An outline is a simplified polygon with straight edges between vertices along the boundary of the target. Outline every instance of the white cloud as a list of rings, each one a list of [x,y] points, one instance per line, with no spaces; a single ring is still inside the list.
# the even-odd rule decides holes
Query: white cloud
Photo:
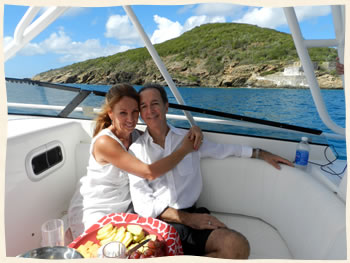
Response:
[[[64,16],[76,16],[81,14],[88,10],[88,8],[82,7],[72,7],[68,9],[63,15]]]
[[[276,28],[279,26],[286,24],[286,20],[282,9],[280,8],[253,8],[248,12],[240,19],[234,21],[232,22],[241,23],[245,23],[250,24],[257,25],[261,27]]]
[[[131,47],[125,46],[120,46],[108,45],[103,47],[98,39],[90,39],[84,42],[71,42],[69,46],[65,49],[57,50],[57,53],[63,55],[59,60],[61,62],[77,62],[99,57],[111,55],[120,52],[125,51]]]
[[[199,26],[203,24],[212,23],[221,23],[226,22],[226,21],[225,17],[221,16],[207,17],[209,16],[200,15],[202,16],[193,16],[187,19],[184,25],[184,27],[183,32],[188,31],[192,29],[197,26]]]
[[[244,7],[239,5],[230,4],[226,4],[222,3],[222,4],[211,3],[207,3],[205,4],[200,4],[196,7],[195,12],[196,15],[217,16],[235,16],[238,14],[236,13],[241,13]]]
[[[309,19],[318,16],[325,16],[331,13],[331,9],[330,6],[307,6],[303,7],[295,7],[296,14],[298,18],[298,19],[303,20]]]
[[[179,36],[183,33],[203,24],[212,23],[225,22],[225,18],[220,16],[211,17],[205,16],[195,16],[189,17],[182,26],[178,21],[174,22],[166,18],[155,15],[153,20],[158,24],[157,29],[153,33],[150,39],[153,44],[160,43],[170,39],[175,38]]]
[[[13,39],[13,37],[7,36],[6,35],[3,39],[3,47],[6,47]]]
[[[251,8],[248,12],[244,14],[242,18],[235,20],[232,22],[243,23],[257,25],[261,27],[266,27],[275,29],[280,26],[287,25],[287,22],[282,8],[267,8]],[[295,11],[299,21],[302,21],[319,16],[323,16],[328,15],[331,11],[328,6],[309,6],[305,7],[296,7]]]
[[[46,39],[41,42],[37,43],[28,43],[25,47],[17,53],[25,56],[44,55],[42,54],[53,53],[59,55],[59,62],[65,62],[63,63],[71,62],[71,63],[83,61],[89,59],[110,55],[130,49],[132,47],[124,45],[120,46],[111,45],[103,46],[98,39],[89,39],[83,42],[76,41],[72,41],[70,37],[65,34],[63,27],[57,32],[59,33],[54,32]],[[4,45],[12,41],[12,37],[4,37]]]
[[[66,16],[75,16],[79,15],[83,13],[87,10],[88,10],[87,8],[83,7],[72,7],[70,8],[64,12],[63,17]],[[41,15],[51,7],[42,7],[39,12],[39,15]]]
[[[196,6],[192,4],[188,4],[190,5],[185,5],[183,6],[179,9],[178,9],[177,13],[179,14],[183,14],[188,12],[189,11]]]
[[[153,44],[160,43],[173,38],[180,36],[183,31],[183,26],[178,22],[173,22],[170,20],[166,18],[158,16],[159,15],[154,15],[154,21],[157,23],[158,27],[153,33],[150,39]]]
[[[113,15],[108,18],[108,20],[106,24],[106,29],[105,36],[111,38],[115,38],[123,44],[130,45],[138,43],[141,43],[141,40],[136,30],[129,20],[127,16]]]

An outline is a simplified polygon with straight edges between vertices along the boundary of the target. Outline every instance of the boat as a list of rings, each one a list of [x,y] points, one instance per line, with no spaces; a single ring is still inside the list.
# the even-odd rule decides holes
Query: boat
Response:
[[[229,227],[243,233],[250,242],[251,250],[250,259],[266,259],[335,260],[347,258],[346,226],[346,205],[347,177],[346,160],[339,160],[329,148],[328,139],[345,139],[345,129],[336,125],[330,118],[324,105],[307,50],[311,46],[337,46],[340,61],[344,63],[345,6],[336,5],[332,6],[336,38],[331,40],[303,40],[293,6],[283,8],[316,105],[322,120],[334,133],[326,133],[322,131],[217,112],[195,108],[185,103],[172,79],[134,13],[131,6],[125,5],[124,9],[135,26],[177,101],[170,106],[183,111],[183,114],[169,114],[168,119],[198,125],[204,124],[246,127],[294,134],[293,138],[286,138],[233,133],[203,129],[204,135],[212,140],[223,143],[241,143],[264,149],[294,161],[296,147],[302,136],[312,137],[310,157],[313,163],[326,164],[334,170],[341,168],[338,176],[330,175],[320,166],[310,163],[306,171],[284,165],[280,171],[260,159],[245,159],[231,157],[223,160],[205,159],[201,161],[203,188],[198,204],[205,206]],[[80,88],[69,85],[50,83],[6,77],[7,88],[18,89],[19,102],[8,102],[8,110],[5,185],[5,229],[6,257],[13,257],[40,246],[40,225],[50,218],[67,218],[67,210],[77,182],[85,173],[94,122],[94,115],[99,109],[87,102],[91,96],[101,101],[105,93],[100,91]],[[15,41],[5,48],[5,61],[12,56],[66,10],[65,6],[50,7],[35,22],[29,24],[39,11],[41,7],[30,7],[25,15],[19,23],[14,36]],[[39,96],[45,94],[45,100],[31,102],[20,98],[20,89],[27,89]],[[62,96],[63,105],[50,105],[50,96]],[[193,116],[193,112],[204,112],[210,116],[204,117]],[[146,126],[140,121],[136,128],[144,130]]]

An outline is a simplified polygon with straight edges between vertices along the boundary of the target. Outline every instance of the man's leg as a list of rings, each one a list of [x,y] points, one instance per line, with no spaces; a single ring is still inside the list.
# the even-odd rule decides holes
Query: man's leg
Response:
[[[221,228],[215,230],[211,232],[205,246],[206,256],[219,258],[234,259],[248,259],[250,252],[250,246],[248,241],[241,233],[225,228]]]

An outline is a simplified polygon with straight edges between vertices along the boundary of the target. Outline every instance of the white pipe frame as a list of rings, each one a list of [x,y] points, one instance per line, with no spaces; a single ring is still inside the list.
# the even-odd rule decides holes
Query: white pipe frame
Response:
[[[327,127],[336,133],[341,135],[345,137],[345,128],[342,128],[332,121],[329,115],[324,102],[314,71],[313,65],[311,60],[306,46],[305,41],[302,36],[298,21],[293,7],[284,7],[283,9],[290,29],[293,37],[294,42],[297,52],[302,64],[306,78],[308,82],[313,99],[321,119]],[[338,44],[339,47],[339,41]]]
[[[49,25],[53,22],[65,12],[70,7],[51,7],[48,9],[38,18],[31,24],[30,24],[40,9],[40,7],[30,7],[25,14],[17,26],[14,34],[14,38],[4,49],[4,60],[6,61],[13,56],[28,43],[40,33]]]

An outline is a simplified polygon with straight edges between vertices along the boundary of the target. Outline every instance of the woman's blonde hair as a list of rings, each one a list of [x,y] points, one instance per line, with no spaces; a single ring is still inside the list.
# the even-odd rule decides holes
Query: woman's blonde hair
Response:
[[[93,137],[97,135],[101,130],[108,127],[112,124],[112,120],[110,118],[108,114],[108,112],[112,110],[115,104],[119,102],[123,97],[128,97],[132,98],[136,100],[137,104],[139,104],[139,96],[137,92],[130,84],[122,83],[121,84],[117,84],[112,86],[107,93],[105,97],[105,101],[101,108],[101,112],[98,115],[96,119],[96,124],[95,129],[93,135]]]

